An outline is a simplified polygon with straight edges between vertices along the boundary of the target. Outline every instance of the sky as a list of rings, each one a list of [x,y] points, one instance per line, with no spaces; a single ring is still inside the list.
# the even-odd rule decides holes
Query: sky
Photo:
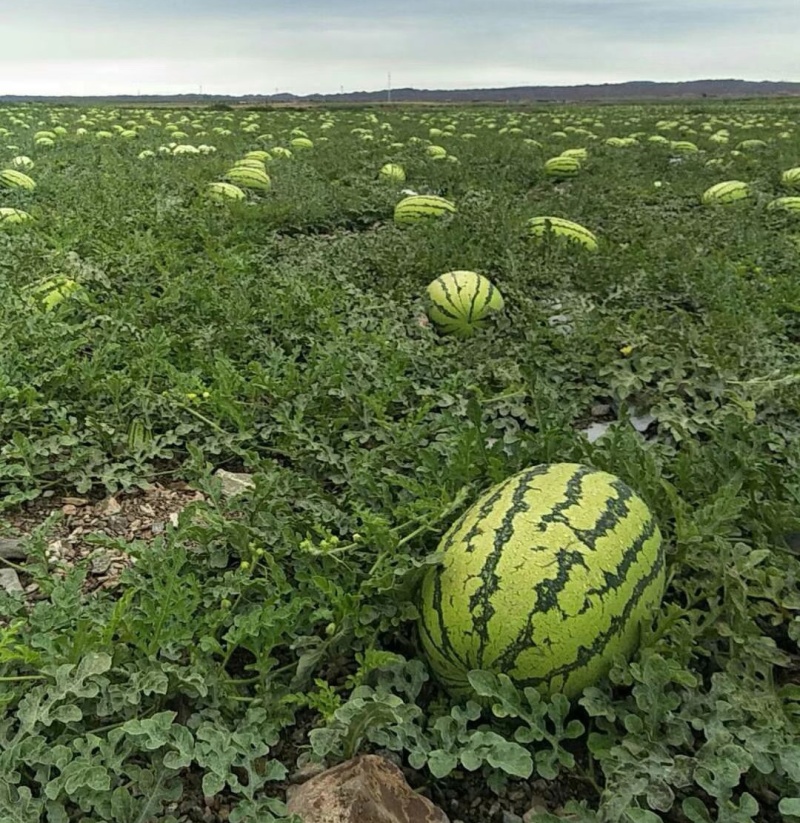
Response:
[[[202,93],[236,95],[287,92],[302,94],[385,89],[391,72],[391,86],[439,89],[622,82],[629,80],[681,80],[719,78],[800,81],[797,33],[800,28],[800,0],[461,0],[294,0],[285,3],[266,0],[0,0],[0,95],[82,95]]]

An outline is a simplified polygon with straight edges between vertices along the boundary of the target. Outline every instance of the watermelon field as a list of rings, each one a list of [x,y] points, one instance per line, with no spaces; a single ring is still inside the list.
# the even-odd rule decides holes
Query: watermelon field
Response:
[[[292,819],[286,793],[304,774],[374,752],[400,765],[409,783],[458,823],[730,823],[800,821],[800,100],[592,106],[301,108],[130,108],[23,105],[0,108],[0,822],[5,823],[267,823]]]

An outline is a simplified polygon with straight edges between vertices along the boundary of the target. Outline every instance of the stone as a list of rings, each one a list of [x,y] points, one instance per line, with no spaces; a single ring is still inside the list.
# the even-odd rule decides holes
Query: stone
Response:
[[[605,422],[591,423],[583,432],[591,443],[595,442],[607,432],[611,426],[611,423]]]
[[[23,547],[23,540],[20,538],[0,538],[0,557],[9,560],[22,560],[28,557],[28,553]]]
[[[255,486],[252,475],[245,473],[241,473],[229,472],[223,469],[218,469],[215,474],[222,482],[222,494],[228,497],[235,496]]]
[[[61,509],[62,513],[66,516],[74,516],[77,512],[77,507],[71,504],[66,504]]]
[[[637,432],[642,433],[646,432],[651,425],[656,422],[656,418],[649,413],[643,415],[630,417],[630,421]]]
[[[537,815],[548,813],[548,809],[544,802],[539,798],[534,798],[531,806],[522,817],[523,823],[532,823]]]
[[[48,544],[45,553],[47,560],[52,563],[57,563],[63,560],[66,554],[66,550],[61,539],[57,539]]]
[[[507,810],[503,810],[502,815],[502,823],[523,823],[523,818],[516,814]]]
[[[9,593],[24,590],[16,571],[13,569],[0,569],[0,589],[2,589]]]
[[[450,823],[445,813],[426,798],[414,792],[407,784],[400,769],[386,759],[373,755],[362,755],[331,768],[299,785],[289,787],[287,794],[288,813],[300,816],[305,823]]]
[[[321,774],[325,771],[325,767],[321,764],[310,762],[298,768],[295,772],[290,775],[289,780],[290,784],[300,784],[306,782],[312,778]]]
[[[99,507],[105,515],[118,515],[122,510],[122,508],[118,501],[114,497],[110,497]]]
[[[591,415],[594,417],[604,417],[611,412],[611,406],[608,404],[597,403],[591,407]]]
[[[109,553],[101,549],[94,553],[91,557],[91,572],[95,575],[99,575],[107,573],[113,561],[113,556]]]

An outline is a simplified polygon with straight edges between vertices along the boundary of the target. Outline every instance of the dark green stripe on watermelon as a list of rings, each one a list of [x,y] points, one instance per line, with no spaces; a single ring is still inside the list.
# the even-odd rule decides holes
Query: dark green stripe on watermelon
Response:
[[[646,576],[638,580],[632,596],[626,603],[622,612],[612,618],[610,627],[596,638],[590,647],[581,647],[576,659],[550,671],[546,677],[540,678],[529,678],[518,681],[518,685],[523,688],[529,686],[538,686],[562,676],[565,682],[570,674],[584,667],[595,657],[601,654],[606,645],[617,635],[621,634],[626,627],[631,614],[652,582],[660,575],[665,562],[663,552],[659,552],[655,562]]]
[[[448,286],[447,280],[443,278],[439,278],[438,281],[444,293],[445,298],[449,304],[454,309],[455,314],[451,314],[442,308],[440,303],[437,302],[436,304],[440,311],[453,319],[459,319],[461,315],[462,310],[461,306],[456,304]]]
[[[503,546],[512,537],[514,529],[514,520],[517,515],[528,511],[530,507],[525,498],[529,490],[528,485],[533,478],[547,471],[547,467],[536,467],[519,476],[512,497],[511,505],[505,513],[500,525],[495,531],[492,551],[481,570],[482,585],[470,598],[469,605],[474,614],[473,627],[479,639],[478,661],[482,660],[484,651],[489,639],[488,625],[495,612],[492,602],[493,596],[499,587],[500,581],[495,572],[501,559]],[[501,489],[505,490],[506,483]]]
[[[535,587],[536,600],[531,608],[526,625],[513,642],[496,659],[492,664],[503,670],[513,667],[514,661],[521,652],[533,645],[534,621],[538,615],[555,608],[560,610],[558,596],[564,589],[570,578],[569,572],[577,565],[587,568],[583,554],[579,551],[560,550],[559,555],[558,572],[555,578],[540,583]],[[587,589],[584,607],[576,614],[582,614],[593,606],[588,596],[595,594],[601,597],[617,588],[627,580],[627,574],[638,559],[647,541],[653,537],[656,531],[655,522],[651,519],[646,522],[643,530],[623,556],[615,573],[605,571],[606,585],[603,589]]]
[[[443,623],[443,618],[441,606],[442,601],[441,580],[441,575],[437,573],[434,577],[434,587],[433,600],[435,604],[438,623],[441,636],[441,645],[434,643],[424,624],[424,621],[420,621],[419,625],[421,633],[425,635],[431,645],[437,647],[441,655],[462,666],[467,664],[461,659],[453,647],[449,637],[449,633]]]

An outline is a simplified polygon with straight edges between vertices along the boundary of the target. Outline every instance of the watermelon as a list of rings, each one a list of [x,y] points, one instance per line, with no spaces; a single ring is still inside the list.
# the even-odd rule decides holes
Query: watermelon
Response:
[[[261,169],[236,166],[228,171],[225,176],[228,181],[241,188],[258,189],[266,190],[270,187],[271,183],[269,176]]]
[[[404,169],[400,164],[388,163],[381,167],[379,174],[380,178],[392,182],[405,182],[406,178],[406,174]]]
[[[533,217],[528,222],[528,233],[534,237],[544,237],[550,234],[580,243],[589,250],[594,251],[598,249],[597,238],[593,233],[580,224],[563,218],[547,216]]]
[[[457,212],[454,204],[444,198],[433,195],[411,195],[397,203],[394,212],[394,221],[398,224],[406,224],[419,222],[423,218],[438,217]]]
[[[205,194],[208,199],[218,203],[232,200],[239,201],[246,199],[246,193],[240,188],[232,183],[222,182],[211,182],[206,188]]]
[[[787,170],[782,173],[781,180],[782,184],[787,188],[800,189],[800,167],[796,167]]]
[[[665,558],[659,529],[645,502],[617,476],[582,465],[564,463],[531,467],[490,488],[448,529],[438,548],[443,560],[427,571],[421,585],[418,628],[422,648],[438,681],[457,699],[473,695],[467,676],[472,668],[507,674],[518,687],[532,686],[547,696],[561,692],[571,699],[607,674],[617,654],[629,659],[639,645],[642,626],[650,622],[659,608],[665,585]]]
[[[233,168],[252,168],[257,169],[266,173],[266,166],[264,161],[257,158],[249,157],[245,157],[234,162]]]
[[[673,141],[671,144],[671,148],[675,153],[682,154],[686,154],[697,153],[699,150],[697,145],[690,141]]]
[[[32,221],[33,217],[27,212],[23,210],[10,207],[0,207],[0,226],[12,225]]]
[[[577,159],[581,162],[588,159],[588,153],[587,149],[583,148],[571,148],[573,149],[568,149],[561,153],[560,157],[573,157]]]
[[[34,162],[32,159],[24,155],[14,157],[11,161],[11,167],[27,171],[33,168]]]
[[[36,184],[34,180],[24,173],[15,169],[5,169],[0,172],[0,185],[4,185],[10,188],[16,188],[31,191],[35,190]]]
[[[774,199],[767,204],[767,210],[781,210],[790,212],[797,216],[800,216],[800,196],[785,196]]]
[[[469,271],[452,271],[440,276],[428,286],[427,295],[430,302],[428,313],[430,318],[442,333],[451,333],[461,337],[468,337],[485,325],[487,317],[491,312],[502,310],[504,302],[500,292],[488,279],[477,273]]]
[[[564,178],[573,177],[577,175],[581,168],[581,161],[576,157],[568,155],[562,155],[547,160],[544,167],[546,175],[555,178]]]
[[[750,195],[750,190],[748,184],[741,181],[731,180],[716,184],[705,191],[702,196],[702,202],[707,205],[711,205],[720,204],[724,205],[732,203],[748,198]]]

